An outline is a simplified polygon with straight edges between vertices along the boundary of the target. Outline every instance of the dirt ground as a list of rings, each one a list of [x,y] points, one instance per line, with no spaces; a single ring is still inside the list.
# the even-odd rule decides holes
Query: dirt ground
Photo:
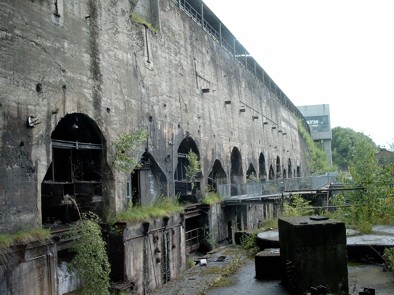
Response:
[[[228,294],[241,295],[245,294],[268,295],[289,295],[279,280],[267,281],[260,281],[255,279],[255,270],[254,259],[232,246],[219,248],[219,249],[205,256],[193,256],[197,264],[181,275],[160,288],[148,293],[150,295],[224,295]],[[349,289],[350,295],[356,295],[365,288],[371,288],[375,289],[375,294],[380,295],[390,295],[394,294],[394,274],[383,271],[383,267],[379,265],[365,264],[349,264],[348,268],[349,278]],[[234,274],[222,279],[222,273],[227,271],[229,266],[235,264],[240,265],[240,269]],[[202,258],[207,259],[207,266],[201,266],[198,262]],[[213,286],[222,284],[219,288]]]

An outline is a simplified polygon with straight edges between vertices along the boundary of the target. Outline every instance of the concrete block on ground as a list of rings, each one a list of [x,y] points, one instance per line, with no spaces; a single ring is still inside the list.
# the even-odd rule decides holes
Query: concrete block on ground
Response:
[[[291,218],[280,218],[278,222],[281,259],[282,277],[283,283],[291,290],[293,294],[302,294],[310,290],[311,287],[322,286],[327,287],[328,293],[348,293],[347,249],[346,248],[346,231],[344,223],[331,219],[326,219],[318,217],[295,217]]]
[[[275,279],[280,279],[281,275],[280,248],[273,248],[271,249],[266,249],[257,253],[255,256],[255,268],[256,274],[255,278],[259,280]]]

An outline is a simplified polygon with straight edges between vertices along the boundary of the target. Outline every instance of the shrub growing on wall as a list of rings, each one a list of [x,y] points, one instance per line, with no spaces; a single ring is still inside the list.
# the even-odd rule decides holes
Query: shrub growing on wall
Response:
[[[75,239],[74,243],[71,249],[75,254],[70,266],[74,270],[76,271],[77,275],[81,280],[82,284],[81,288],[78,290],[78,294],[89,295],[109,295],[110,277],[109,279],[110,270],[110,266],[106,252],[105,243],[102,238],[101,232],[101,228],[99,224],[99,218],[93,212],[84,213],[81,220],[75,223],[72,232]]]
[[[112,143],[115,151],[114,156],[113,165],[115,169],[121,172],[130,173],[133,169],[135,167],[139,165],[138,161],[135,158],[134,154],[136,150],[141,144],[142,142],[146,140],[148,135],[146,131],[140,129],[132,133],[128,133],[122,134]]]

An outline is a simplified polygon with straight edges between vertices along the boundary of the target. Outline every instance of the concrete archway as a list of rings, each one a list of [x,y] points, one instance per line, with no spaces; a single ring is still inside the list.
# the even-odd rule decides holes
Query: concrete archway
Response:
[[[213,166],[211,171],[208,177],[208,184],[211,190],[216,192],[217,191],[217,187],[218,185],[227,183],[227,175],[222,166],[221,162],[217,159],[216,159]]]
[[[272,165],[270,165],[269,172],[269,180],[273,180],[275,177],[275,173]]]
[[[267,178],[267,174],[266,167],[265,158],[263,153],[260,153],[259,160],[259,179],[262,180],[266,180]]]
[[[291,159],[289,157],[288,162],[288,178],[292,178],[293,176],[293,171]]]
[[[247,180],[256,181],[257,179],[257,173],[252,163],[250,163],[248,169],[246,173],[246,176]]]
[[[281,176],[281,163],[280,158],[278,155],[276,158],[276,178],[280,178]]]
[[[189,163],[187,159],[187,154],[191,151],[196,154],[200,161],[199,151],[196,143],[191,136],[186,136],[182,141],[179,146],[177,152],[177,165],[176,169],[174,173],[175,189],[175,194],[180,196],[180,199],[185,201],[192,202],[197,202],[196,193],[198,191],[200,191],[200,180],[203,174],[198,175],[197,179],[193,185],[191,181],[187,179],[186,172],[186,168],[188,167]]]
[[[231,163],[230,178],[231,184],[233,184],[231,188],[231,195],[237,195],[240,193],[238,188],[237,188],[236,184],[241,184],[243,181],[243,177],[242,158],[241,153],[237,147],[234,147],[231,154]]]
[[[62,118],[54,130],[51,135],[52,147],[52,161],[41,185],[42,191],[41,198],[42,220],[42,224],[67,223],[79,220],[81,212],[92,211],[101,216],[103,208],[103,187],[105,179],[111,179],[112,175],[106,164],[106,155],[105,151],[106,145],[105,140],[101,132],[96,123],[85,114],[77,113],[71,113]]]
[[[134,170],[131,176],[131,201],[133,205],[145,205],[150,204],[156,200],[159,196],[163,195],[167,195],[167,178],[155,160],[153,156],[149,153],[145,152],[142,156],[140,162],[140,166]]]
[[[238,148],[236,147],[234,147],[231,154],[231,172],[230,170],[231,183],[238,183],[241,181],[242,181],[243,174],[242,161],[242,157],[240,152]]]

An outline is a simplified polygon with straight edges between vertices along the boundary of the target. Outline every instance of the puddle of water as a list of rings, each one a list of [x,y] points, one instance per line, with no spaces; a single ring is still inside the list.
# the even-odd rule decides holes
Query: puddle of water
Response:
[[[216,288],[206,291],[206,295],[213,295],[236,294],[245,294],[252,295],[256,294],[263,295],[289,295],[290,293],[286,291],[279,280],[267,281],[261,281],[255,279],[255,265],[254,260],[249,260],[246,265],[239,270],[235,276],[234,285],[229,287],[221,288]]]
[[[243,294],[254,295],[288,295],[292,294],[284,288],[280,280],[266,281],[255,280],[255,267],[254,260],[250,260],[244,267],[239,270],[235,276],[234,285],[228,287],[211,289],[206,292],[207,295]],[[356,295],[365,288],[375,288],[376,294],[383,295],[390,295],[394,294],[394,273],[384,272],[382,266],[376,265],[363,265],[348,265],[349,281],[349,294]]]

